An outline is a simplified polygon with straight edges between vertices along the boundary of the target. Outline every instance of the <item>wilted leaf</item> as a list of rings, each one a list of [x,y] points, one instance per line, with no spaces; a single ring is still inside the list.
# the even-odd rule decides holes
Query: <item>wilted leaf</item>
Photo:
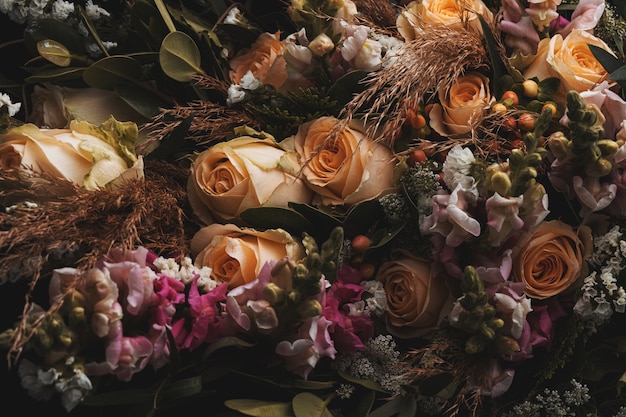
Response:
[[[194,75],[201,75],[205,73],[201,68],[201,54],[196,44],[191,37],[184,33],[177,31],[167,35],[163,41],[159,53],[159,58],[161,67],[168,76],[180,82],[188,82],[192,80]]]
[[[103,58],[93,64],[86,69],[83,74],[83,78],[86,83],[93,87],[108,90],[113,90],[117,84],[126,83],[136,83],[141,80],[142,70],[141,65],[134,59],[126,56],[118,55]]]
[[[328,410],[324,401],[319,397],[311,393],[305,392],[297,395],[293,398],[292,403],[293,411],[296,417],[332,417],[332,414]]]
[[[71,54],[65,46],[59,42],[50,39],[42,40],[37,43],[37,49],[39,54],[44,58],[50,62],[58,66],[63,67],[67,67],[71,62]]]
[[[251,399],[236,399],[234,400],[229,400],[225,401],[225,405],[229,408],[240,412],[248,416],[263,417],[295,417],[290,403],[266,401],[255,400]]]

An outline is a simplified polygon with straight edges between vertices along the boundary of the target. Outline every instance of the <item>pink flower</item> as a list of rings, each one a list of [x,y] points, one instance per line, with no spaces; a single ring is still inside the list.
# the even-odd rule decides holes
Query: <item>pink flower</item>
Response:
[[[426,233],[437,233],[446,237],[446,245],[453,247],[457,247],[471,237],[480,235],[480,223],[469,215],[467,211],[469,204],[473,196],[470,191],[465,191],[459,184],[449,196],[446,191],[440,191],[437,195],[433,196],[433,207],[432,214],[426,217],[422,226],[422,230]]]
[[[192,281],[189,292],[188,301],[190,308],[189,313],[191,317],[191,328],[187,330],[185,319],[178,320],[172,327],[172,332],[174,336],[178,347],[193,350],[205,343],[210,343],[216,341],[220,336],[220,328],[222,319],[219,314],[218,304],[225,301],[228,287],[226,283],[220,285],[209,292],[204,294],[200,294],[197,284],[197,278]]]
[[[519,210],[523,201],[523,196],[515,197],[504,197],[495,192],[494,195],[487,199],[486,203],[487,217],[488,218],[487,225],[489,228],[489,241],[494,246],[498,246],[510,236],[511,232],[519,230],[524,226],[524,222],[519,216]]]
[[[561,21],[559,26],[554,28],[559,30],[562,35],[565,36],[575,29],[579,29],[592,32],[591,31],[595,28],[605,9],[605,0],[580,0],[577,5],[573,13],[569,22],[565,18]]]
[[[359,284],[362,280],[362,276],[358,270],[348,266],[339,268],[337,278],[325,295],[322,315],[331,322],[329,331],[333,338],[337,351],[343,353],[353,353],[358,350],[365,349],[365,342],[374,336],[374,326],[371,317],[360,308],[356,307],[358,303],[362,303],[362,295],[365,289]]]
[[[615,199],[617,191],[617,184],[601,183],[598,178],[588,176],[583,179],[579,176],[573,176],[573,188],[581,204],[580,215],[583,217],[592,212],[596,212],[604,209],[610,205]]]
[[[502,0],[503,19],[499,23],[500,29],[504,35],[505,44],[511,49],[518,50],[527,55],[536,53],[540,39],[531,17],[524,13],[519,2],[515,0]]]
[[[332,323],[322,316],[317,316],[306,320],[299,328],[296,339],[292,342],[286,340],[278,343],[276,347],[276,353],[284,358],[286,369],[300,375],[306,380],[310,372],[314,369],[321,358],[326,357],[334,359],[336,354],[332,339],[328,331],[329,327]]]

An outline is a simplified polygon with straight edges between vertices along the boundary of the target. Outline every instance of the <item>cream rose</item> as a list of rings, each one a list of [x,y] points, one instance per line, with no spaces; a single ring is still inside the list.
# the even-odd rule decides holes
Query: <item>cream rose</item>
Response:
[[[383,264],[377,275],[377,280],[382,283],[386,294],[387,302],[387,312],[386,321],[388,330],[392,335],[402,338],[411,338],[424,336],[438,326],[451,309],[453,303],[453,299],[444,281],[433,276],[430,262],[420,258],[403,249],[394,253],[394,259]]]
[[[339,121],[333,117],[322,117],[300,126],[296,135],[286,139],[282,142],[287,147],[296,151],[304,167],[302,171],[304,180],[315,193],[313,203],[325,205],[348,205],[376,197],[394,188],[393,177],[396,161],[391,151],[386,145],[377,142],[364,134],[358,126],[347,127],[338,133],[335,139],[328,139]]]
[[[143,178],[143,161],[141,156],[136,156],[134,152],[134,141],[137,136],[137,126],[131,122],[122,123],[110,119],[99,127],[83,122],[72,121],[69,129],[41,129],[31,123],[10,129],[0,136],[0,166],[3,170],[23,168],[67,180],[88,189],[95,189],[112,185],[119,181],[134,178]]]
[[[489,79],[481,73],[471,72],[459,78],[449,89],[439,88],[438,95],[440,103],[435,104],[429,114],[430,118],[430,126],[441,135],[446,136],[453,134],[463,134],[469,132],[481,119],[484,112],[490,105],[494,99],[491,95],[489,87]]]
[[[581,225],[576,231],[566,223],[556,220],[541,222],[537,227],[528,232],[516,245],[513,254],[513,276],[515,280],[526,283],[525,294],[531,298],[544,299],[560,294],[570,288],[580,279],[586,275],[587,268],[586,259],[590,256],[592,249],[592,240],[590,228]]]
[[[188,181],[188,199],[198,217],[208,225],[214,217],[222,221],[231,221],[237,218],[243,210],[264,205],[270,206],[287,207],[289,202],[310,203],[312,196],[312,192],[301,179],[296,176],[301,167],[298,163],[295,154],[287,152],[277,144],[272,136],[260,133],[248,128],[241,128],[236,130],[240,137],[214,145],[198,155],[191,167],[191,174]]]
[[[561,83],[557,96],[564,98],[566,93],[571,90],[579,92],[590,90],[607,78],[608,74],[592,53],[588,45],[594,45],[612,53],[611,49],[605,42],[586,31],[576,29],[564,38],[559,34],[541,40],[536,54],[532,61],[523,73],[526,79],[536,77],[540,80],[551,77],[556,77],[560,79]]]
[[[485,4],[480,0],[469,0],[465,1],[451,0],[422,0],[420,1],[413,1],[406,6],[397,17],[396,24],[399,32],[406,41],[412,41],[419,37],[425,30],[423,25],[434,25],[432,24],[444,25],[453,29],[462,29],[464,18],[469,23],[470,27],[483,33],[477,14],[482,15],[489,23],[493,18],[493,14]]]
[[[301,243],[295,241],[289,233],[281,229],[272,229],[263,231],[247,228],[241,228],[232,224],[220,224],[214,223],[199,230],[192,239],[191,248],[195,266],[200,267],[208,267],[212,269],[211,277],[218,282],[227,283],[231,289],[255,280],[264,264],[270,261],[278,261],[286,257],[296,261],[304,258],[304,249]]]
[[[230,74],[231,82],[235,84],[240,84],[242,78],[249,71],[263,83],[279,88],[284,84],[288,77],[286,61],[283,56],[285,49],[285,43],[280,40],[280,33],[278,32],[273,34],[269,33],[262,33],[246,52],[233,58],[230,63],[231,70]]]

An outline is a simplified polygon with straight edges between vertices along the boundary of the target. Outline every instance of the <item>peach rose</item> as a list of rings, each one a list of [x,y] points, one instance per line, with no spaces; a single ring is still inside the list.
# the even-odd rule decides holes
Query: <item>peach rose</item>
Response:
[[[377,280],[382,283],[386,294],[387,302],[387,313],[386,318],[388,331],[393,335],[402,338],[411,338],[423,336],[438,326],[451,309],[453,303],[453,299],[444,281],[432,276],[430,262],[416,256],[405,250],[399,250],[394,255],[394,259],[383,264],[377,275]]]
[[[412,1],[405,7],[397,17],[396,24],[399,32],[406,41],[412,41],[419,37],[419,35],[425,31],[424,24],[431,25],[435,24],[444,25],[453,29],[463,29],[463,19],[466,18],[471,28],[482,32],[481,25],[476,14],[482,15],[489,23],[493,18],[493,14],[485,4],[480,0],[468,0],[464,2],[456,0],[422,0],[420,1]]]
[[[386,146],[365,135],[358,126],[346,127],[337,136],[334,141],[328,138],[338,122],[335,117],[322,117],[313,121],[301,125],[296,135],[286,139],[282,143],[296,151],[304,167],[302,171],[305,181],[314,192],[313,202],[317,204],[332,205],[352,204],[379,196],[386,191],[394,189],[393,178],[396,161],[390,149]]]
[[[237,56],[231,60],[230,64],[231,70],[230,74],[231,82],[235,84],[240,84],[242,77],[249,71],[263,83],[279,88],[284,84],[288,77],[286,61],[283,56],[285,49],[285,43],[280,40],[280,32],[272,34],[267,32],[260,35],[247,52]]]
[[[438,95],[440,103],[435,104],[429,114],[431,127],[441,135],[446,136],[453,134],[463,134],[469,132],[476,123],[480,121],[483,113],[494,99],[491,95],[489,87],[489,79],[482,74],[475,72],[471,72],[459,78],[449,89],[439,88]]]
[[[592,249],[592,241],[591,230],[586,226],[580,226],[577,231],[563,221],[553,220],[540,223],[537,227],[528,232],[517,244],[513,254],[513,278],[526,284],[525,293],[528,297],[538,299],[545,299],[559,294],[574,286],[577,281],[586,275],[587,268],[586,259],[590,256]]]
[[[115,182],[132,178],[143,178],[143,161],[141,156],[137,157],[134,152],[134,141],[137,136],[137,126],[131,122],[121,123],[111,119],[99,127],[83,122],[72,121],[69,129],[41,129],[31,123],[10,129],[0,136],[0,169],[26,169],[67,180],[87,189],[95,189],[115,184]]]
[[[198,217],[207,224],[212,223],[212,216],[224,221],[232,221],[244,210],[264,205],[286,207],[289,202],[310,203],[312,192],[301,179],[295,177],[301,167],[297,162],[296,155],[285,151],[277,144],[272,136],[260,133],[248,128],[236,129],[236,133],[243,135],[238,138],[216,144],[199,154],[192,165],[188,185],[188,199]]]
[[[586,31],[576,29],[564,38],[560,34],[556,34],[550,38],[545,38],[540,41],[536,55],[524,73],[526,79],[536,77],[540,80],[551,77],[557,77],[562,81],[557,95],[563,98],[568,91],[573,90],[580,92],[590,90],[607,78],[608,74],[592,53],[588,45],[594,45],[612,53],[611,49],[605,42]]]
[[[304,249],[301,243],[295,241],[289,233],[281,229],[271,229],[263,231],[247,228],[241,228],[232,224],[220,224],[214,223],[199,230],[191,240],[191,249],[195,266],[212,268],[211,278],[221,283],[227,283],[230,289],[249,283],[256,279],[264,264],[270,261],[278,261],[287,256],[296,262],[304,257]]]

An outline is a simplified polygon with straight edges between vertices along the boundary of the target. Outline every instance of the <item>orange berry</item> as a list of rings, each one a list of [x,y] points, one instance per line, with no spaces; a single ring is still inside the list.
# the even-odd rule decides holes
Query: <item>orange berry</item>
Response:
[[[511,131],[516,129],[517,127],[517,121],[514,116],[510,116],[504,120],[503,123],[503,127],[507,130]]]
[[[425,162],[428,158],[424,150],[418,149],[413,149],[410,154],[410,159],[414,164],[419,163]]]
[[[519,103],[519,99],[517,93],[511,90],[507,90],[502,94],[502,98],[503,100],[510,99],[513,106],[517,106]]]
[[[556,105],[552,102],[546,102],[542,107],[542,111],[546,109],[547,108],[551,109],[552,113],[552,117],[556,116],[557,112],[557,109]]]
[[[361,253],[368,249],[371,245],[371,241],[367,236],[363,235],[357,235],[352,239],[351,244],[351,245],[353,249],[356,253]]]
[[[511,142],[511,149],[523,149],[524,145],[524,141],[521,139],[516,139]]]
[[[359,265],[358,269],[361,274],[365,279],[369,279],[373,277],[375,272],[375,266],[369,263],[361,263],[363,264]]]
[[[518,118],[517,123],[519,128],[524,131],[530,131],[534,129],[535,125],[535,119],[533,115],[529,113],[522,113]]]

